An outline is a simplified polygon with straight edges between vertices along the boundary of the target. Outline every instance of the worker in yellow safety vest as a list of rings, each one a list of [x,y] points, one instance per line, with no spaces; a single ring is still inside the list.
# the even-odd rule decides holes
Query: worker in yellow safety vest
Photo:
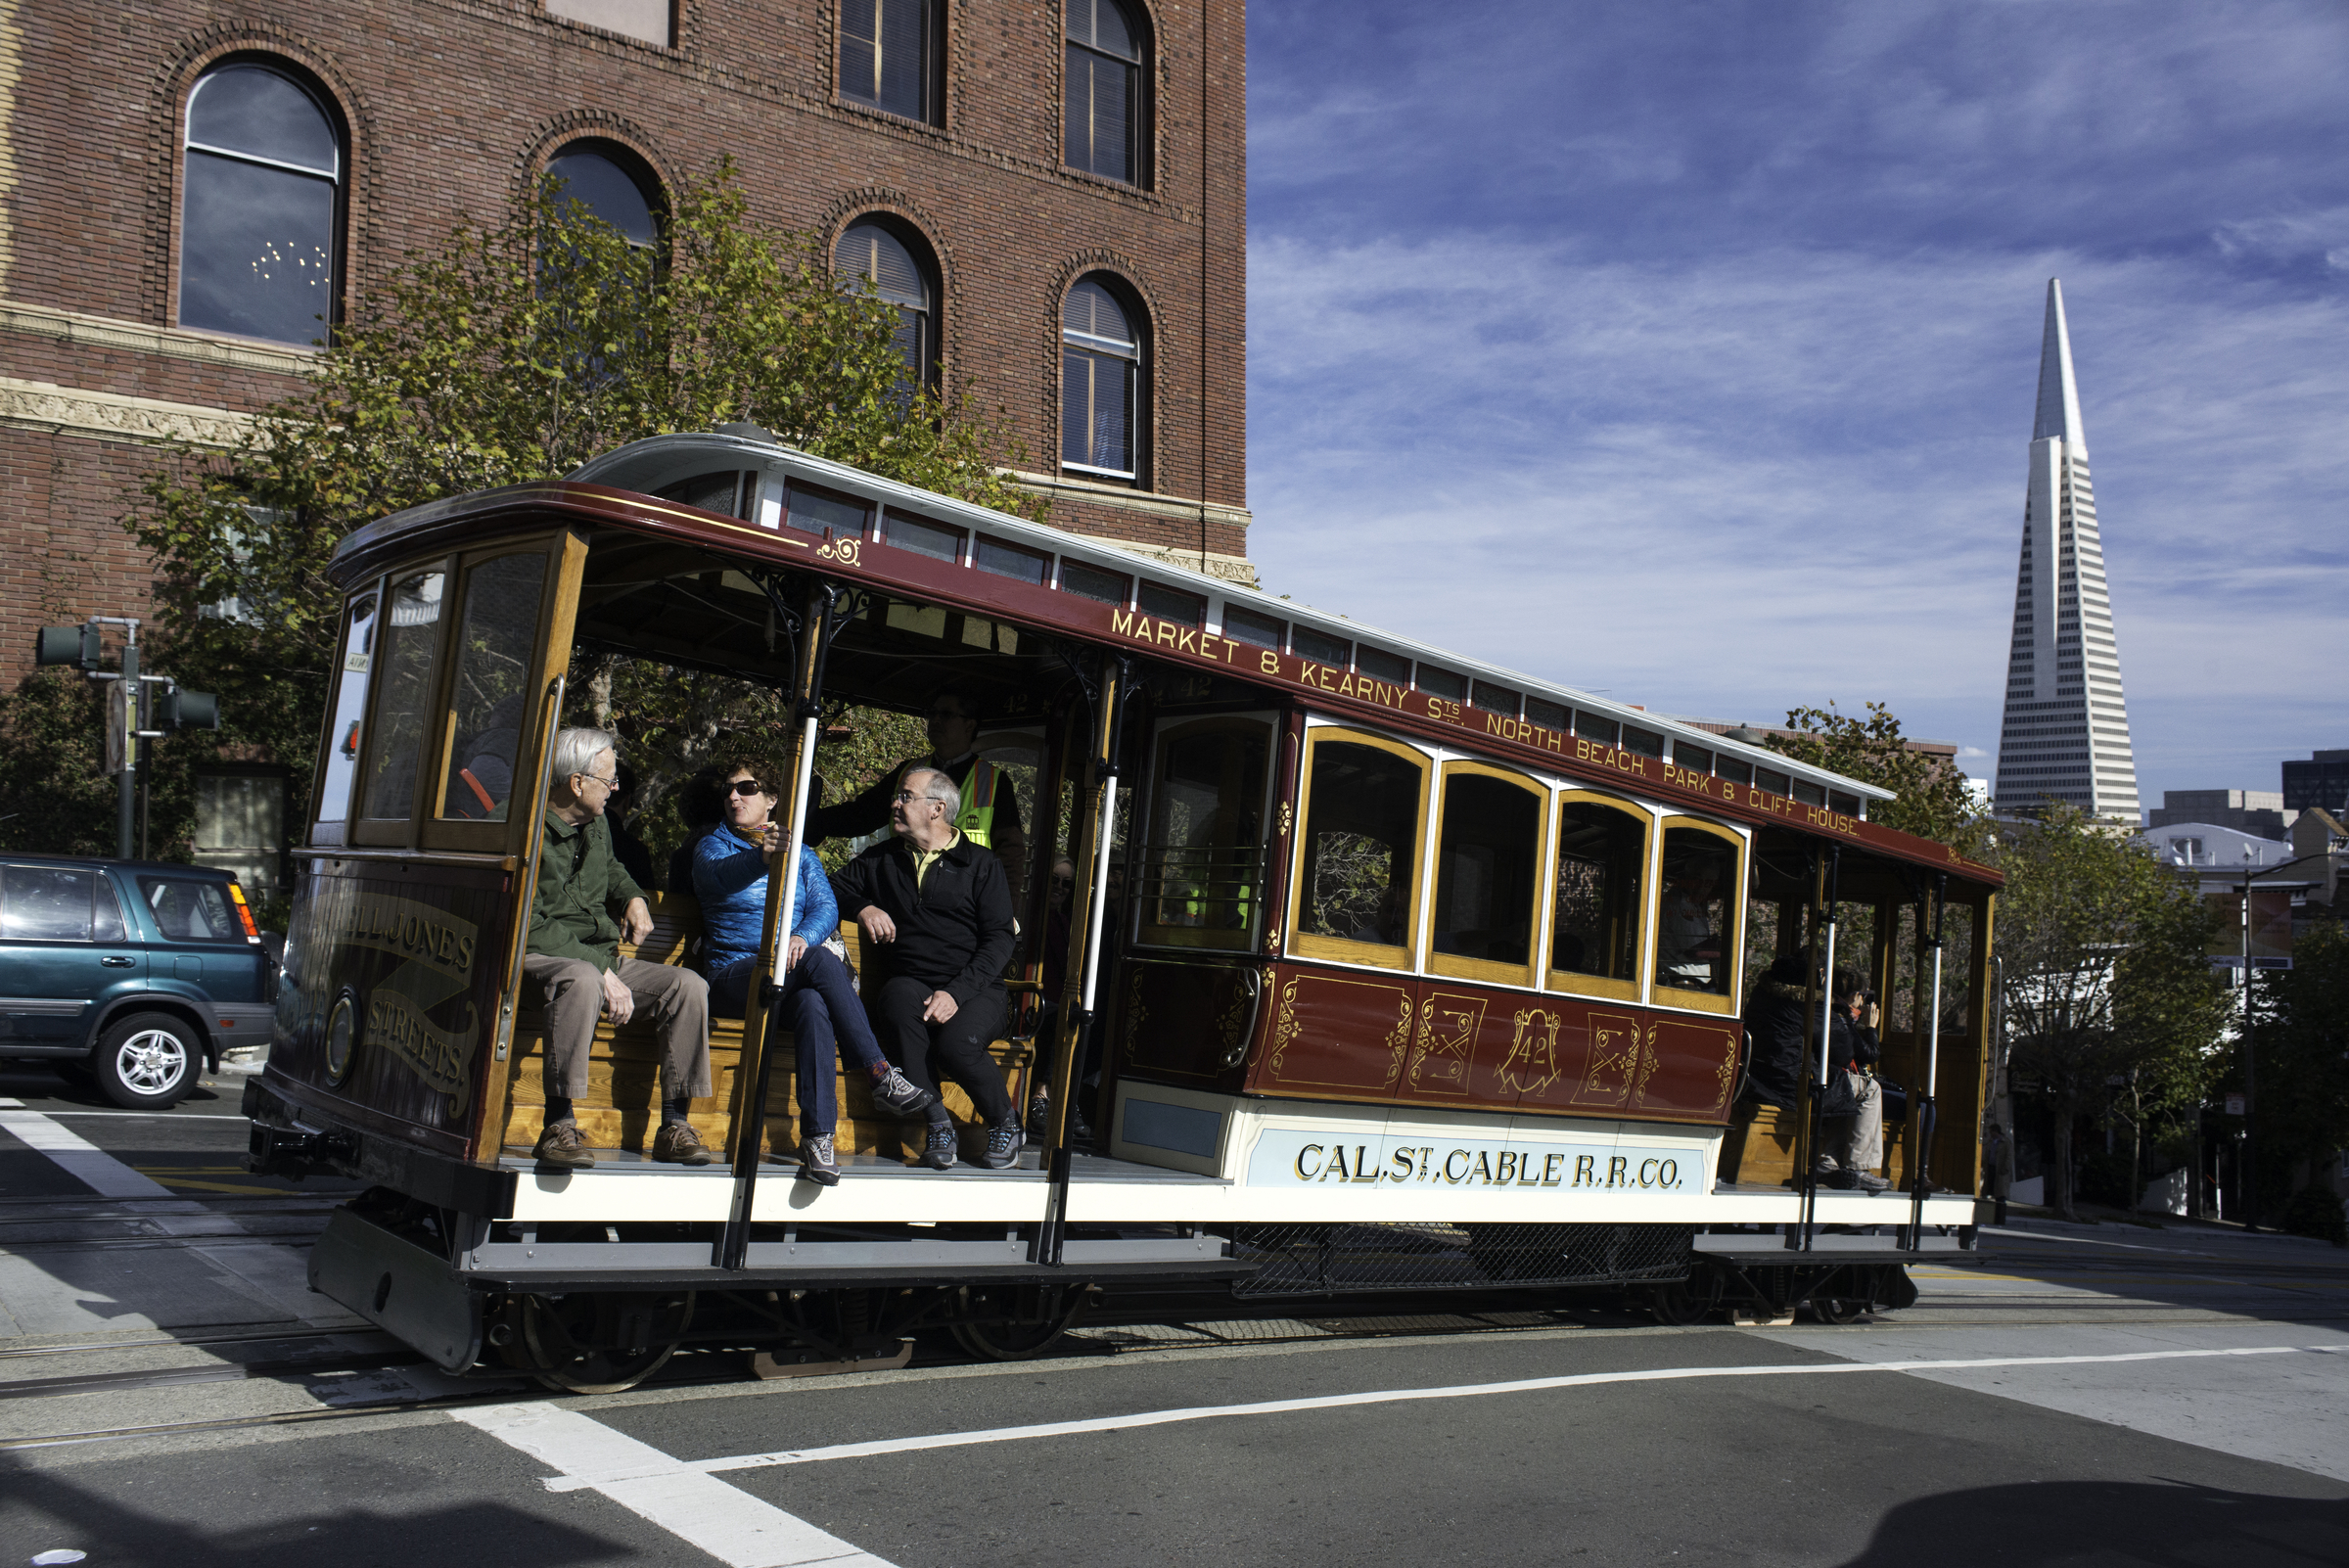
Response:
[[[964,839],[993,852],[1002,864],[1016,906],[1023,889],[1026,848],[1016,792],[1002,767],[976,755],[982,706],[969,692],[950,687],[935,696],[924,715],[931,754],[906,761],[851,801],[808,813],[807,841],[811,846],[831,837],[857,837],[880,830],[890,824],[890,808],[903,774],[912,767],[935,768],[955,781],[963,803],[953,825]]]

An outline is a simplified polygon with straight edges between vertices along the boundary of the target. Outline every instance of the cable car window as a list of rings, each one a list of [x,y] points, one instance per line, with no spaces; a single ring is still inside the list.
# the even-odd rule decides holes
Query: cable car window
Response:
[[[735,471],[715,471],[678,481],[654,492],[662,498],[683,505],[724,516],[739,516],[738,505],[742,473]]]
[[[1160,738],[1152,785],[1148,838],[1141,852],[1139,942],[1246,950],[1254,945],[1266,884],[1264,807],[1273,730],[1268,722],[1252,719],[1215,719],[1171,729]]]
[[[1144,579],[1139,587],[1138,607],[1145,614],[1182,625],[1199,626],[1205,606],[1205,598]]]
[[[1658,987],[1706,993],[1728,1000],[1734,964],[1737,909],[1742,900],[1743,882],[1739,874],[1740,846],[1734,838],[1710,827],[1668,825],[1663,842],[1662,892],[1658,906],[1656,979]]]
[[[1579,736],[1609,746],[1617,745],[1619,726],[1615,721],[1594,714],[1578,710],[1575,714],[1575,733]]]
[[[1352,656],[1352,644],[1346,640],[1327,636],[1303,626],[1297,626],[1292,629],[1291,651],[1301,658],[1311,660],[1337,669],[1345,669]]]
[[[412,813],[419,761],[425,754],[446,574],[434,571],[414,574],[396,581],[389,596],[388,625],[382,635],[382,677],[363,797],[362,817],[375,820],[407,820]]]
[[[1495,980],[1531,981],[1545,793],[1519,779],[1497,775],[1470,762],[1446,766],[1431,942],[1431,965],[1440,971]]]
[[[467,576],[457,645],[449,729],[453,741],[439,817],[502,823],[507,817],[530,693],[529,677],[546,564],[543,554],[507,555],[475,566]]]
[[[1784,798],[1792,795],[1792,780],[1786,772],[1756,766],[1754,770],[1752,782],[1758,788]]]
[[[1062,590],[1095,601],[1121,607],[1127,604],[1130,580],[1123,575],[1106,572],[1082,563],[1064,558],[1061,565],[1060,585]]]
[[[377,630],[377,594],[373,589],[353,596],[347,607],[343,658],[315,808],[318,823],[340,823],[346,820],[359,753]]]
[[[1628,724],[1623,727],[1621,745],[1625,750],[1661,761],[1664,756],[1664,736],[1658,732]]]
[[[1221,635],[1231,641],[1277,651],[1281,647],[1286,626],[1283,622],[1226,605]]]
[[[1641,898],[1647,857],[1648,818],[1622,807],[1593,798],[1569,796],[1560,807],[1550,961],[1551,987],[1636,999],[1638,986]]]
[[[1715,755],[1710,751],[1697,745],[1676,742],[1673,749],[1673,760],[1679,766],[1698,773],[1711,773]]]
[[[867,504],[861,500],[806,488],[795,484],[790,486],[786,521],[792,529],[816,534],[859,538],[863,535],[868,511]]]
[[[1357,645],[1356,668],[1359,672],[1404,687],[1409,685],[1411,667],[1409,661],[1387,652],[1364,645]]]
[[[1806,780],[1796,780],[1793,785],[1792,798],[1802,804],[1823,807],[1826,804],[1824,787]]]
[[[1755,782],[1755,771],[1752,763],[1735,761],[1717,753],[1714,761],[1714,769],[1716,776],[1738,783],[1750,785]]]
[[[1524,716],[1531,722],[1563,734],[1569,727],[1569,711],[1562,706],[1530,697],[1525,700]]]
[[[1829,791],[1827,802],[1830,809],[1850,815],[1858,815],[1861,810],[1861,803],[1858,797],[1841,792]]]
[[[1393,743],[1337,738],[1349,732],[1319,730],[1311,739],[1302,867],[1294,921],[1299,950],[1311,955],[1405,967],[1414,941],[1416,859],[1426,801],[1427,764],[1419,755]]]
[[[1518,693],[1481,681],[1473,681],[1471,687],[1471,703],[1476,709],[1512,716],[1518,713]]]
[[[963,530],[938,525],[892,511],[887,514],[884,529],[884,540],[893,546],[951,563],[959,560]]]
[[[1456,700],[1463,700],[1468,692],[1465,677],[1422,663],[1417,669],[1417,685],[1420,690],[1436,696]]]

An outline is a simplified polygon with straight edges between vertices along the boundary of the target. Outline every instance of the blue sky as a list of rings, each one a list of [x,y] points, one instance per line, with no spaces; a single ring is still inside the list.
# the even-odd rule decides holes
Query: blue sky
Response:
[[[1666,713],[1770,722],[1797,704],[1887,702],[1911,734],[1959,742],[1985,777],[1997,741],[2047,279],[2063,279],[2142,788],[2278,788],[2280,760],[2349,743],[2349,8],[2338,4],[2012,3],[1697,4],[1280,0],[1250,11],[1250,551],[1269,591]]]

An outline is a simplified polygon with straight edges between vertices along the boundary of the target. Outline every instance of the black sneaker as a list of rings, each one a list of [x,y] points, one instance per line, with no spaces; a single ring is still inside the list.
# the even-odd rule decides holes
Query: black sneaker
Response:
[[[1000,1170],[1014,1167],[1018,1162],[1024,1137],[1021,1123],[1014,1114],[989,1127],[987,1150],[978,1162],[986,1169]]]
[[[923,1113],[938,1101],[937,1095],[913,1084],[893,1066],[887,1075],[873,1083],[872,1097],[876,1106],[902,1119],[910,1119]]]
[[[956,1131],[951,1123],[933,1124],[929,1127],[924,1148],[919,1159],[921,1165],[939,1171],[952,1170],[958,1156],[958,1143]]]
[[[1040,1142],[1042,1135],[1040,1130],[1049,1124],[1051,1116],[1051,1101],[1049,1092],[1039,1086],[1032,1096],[1028,1107],[1026,1124],[1031,1141]]]
[[[1819,1186],[1840,1190],[1853,1190],[1861,1187],[1862,1179],[1857,1174],[1846,1170],[1840,1169],[1822,1174],[1819,1176]]]
[[[834,1139],[831,1134],[805,1138],[802,1144],[802,1159],[798,1178],[822,1186],[836,1185],[840,1179],[840,1173],[834,1150]]]

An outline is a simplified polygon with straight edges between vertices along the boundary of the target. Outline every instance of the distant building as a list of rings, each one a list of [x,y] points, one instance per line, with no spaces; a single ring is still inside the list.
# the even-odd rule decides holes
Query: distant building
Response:
[[[1995,801],[2001,815],[2032,814],[2051,798],[2093,815],[2136,824],[2141,808],[2101,547],[2059,280],[2050,280],[2001,740],[1996,770]]]
[[[2324,809],[2337,817],[2349,815],[2349,750],[2316,750],[2308,761],[2286,761],[2281,763],[2281,806],[2288,810]]]
[[[2148,811],[2147,826],[2152,829],[2187,823],[2218,824],[2266,839],[2283,841],[2297,811],[2284,809],[2283,796],[2277,792],[2234,790],[2166,790],[2162,806]]]
[[[2239,874],[2243,869],[2280,865],[2294,857],[2289,844],[2216,822],[2186,820],[2150,827],[2136,836],[2166,863],[2181,869]]]

